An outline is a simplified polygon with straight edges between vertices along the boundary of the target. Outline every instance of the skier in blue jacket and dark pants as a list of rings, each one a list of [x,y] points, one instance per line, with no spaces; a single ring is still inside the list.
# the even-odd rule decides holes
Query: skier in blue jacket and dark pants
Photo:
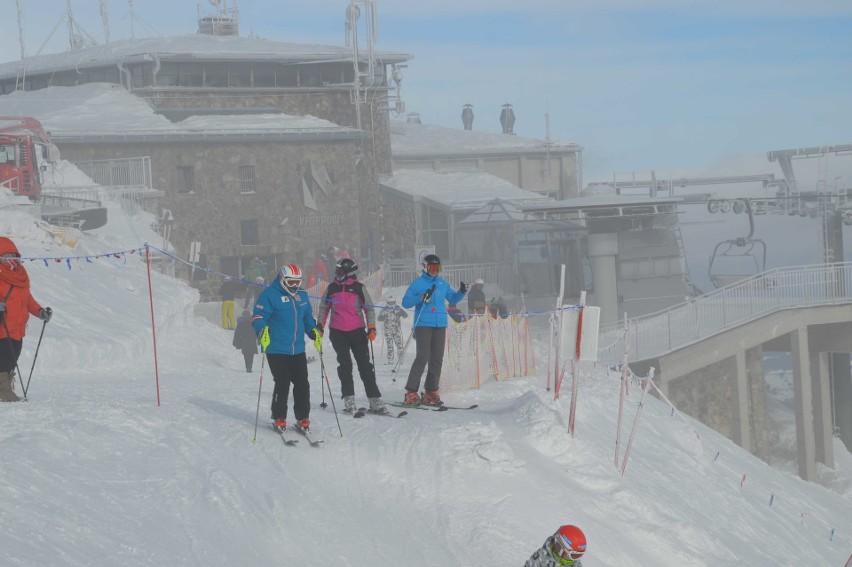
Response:
[[[314,341],[321,336],[317,327],[308,295],[301,287],[303,274],[297,265],[291,264],[283,267],[278,277],[258,297],[252,319],[252,327],[263,343],[263,332],[268,329],[268,343],[264,349],[275,384],[271,409],[276,428],[286,429],[289,391],[292,383],[293,389],[293,408],[298,428],[309,430],[310,395],[305,347],[305,336]]]
[[[439,385],[446,339],[447,317],[447,303],[456,304],[462,300],[468,286],[462,281],[458,291],[453,291],[448,282],[439,276],[441,265],[439,257],[431,253],[424,258],[422,274],[409,285],[402,300],[402,306],[406,308],[415,307],[414,322],[414,337],[416,341],[416,357],[409,372],[404,403],[408,405],[441,405]],[[422,401],[418,393],[423,372],[428,365],[425,383],[425,391]]]

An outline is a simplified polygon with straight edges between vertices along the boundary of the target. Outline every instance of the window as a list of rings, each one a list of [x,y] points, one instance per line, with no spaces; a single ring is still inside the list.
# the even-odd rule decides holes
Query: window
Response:
[[[253,86],[261,88],[266,87],[275,87],[275,69],[276,65],[273,63],[256,63],[253,67]]]
[[[15,154],[16,146],[13,144],[6,145],[0,145],[0,164],[16,164]]]
[[[321,74],[320,65],[314,64],[307,65],[304,65],[299,68],[299,86],[304,87],[316,87],[321,86]]]
[[[253,193],[255,190],[255,175],[254,166],[239,166],[239,180],[241,193]]]
[[[276,86],[281,87],[293,87],[298,86],[298,71],[296,66],[292,65],[284,65],[277,68],[276,73]]]
[[[194,166],[177,166],[177,189],[179,193],[190,193],[194,192]]]
[[[202,86],[202,65],[199,63],[181,63],[179,66],[178,85],[184,87],[198,87]]]
[[[227,63],[207,63],[204,65],[205,79],[205,85],[208,87],[228,87]]]
[[[241,245],[255,245],[259,244],[259,236],[258,223],[257,219],[241,221]]]

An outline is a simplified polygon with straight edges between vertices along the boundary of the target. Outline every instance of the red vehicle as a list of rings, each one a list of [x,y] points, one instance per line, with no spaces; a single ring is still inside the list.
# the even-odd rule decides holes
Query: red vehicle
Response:
[[[52,163],[59,160],[59,150],[51,141],[49,135],[38,120],[30,117],[8,116],[0,116],[0,186],[8,189],[17,194],[29,197],[34,200],[40,197],[42,186],[41,173],[46,167],[42,162]]]

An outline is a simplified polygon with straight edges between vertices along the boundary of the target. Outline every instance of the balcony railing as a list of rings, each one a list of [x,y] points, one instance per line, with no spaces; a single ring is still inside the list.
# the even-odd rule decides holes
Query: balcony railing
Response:
[[[630,333],[625,333],[623,324],[611,325],[601,329],[600,350],[608,350],[606,356],[613,360],[613,354],[623,352],[627,341],[631,360],[646,360],[660,356],[777,311],[802,307],[843,304],[852,302],[852,263],[846,263],[778,268],[762,273],[659,312],[627,320]]]

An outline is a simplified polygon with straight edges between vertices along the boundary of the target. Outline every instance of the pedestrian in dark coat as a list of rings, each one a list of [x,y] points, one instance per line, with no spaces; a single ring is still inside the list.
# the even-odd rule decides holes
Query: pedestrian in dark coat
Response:
[[[254,355],[258,353],[257,338],[251,324],[251,312],[246,308],[238,318],[232,343],[234,347],[242,351],[245,361],[246,372],[251,373],[252,369]]]

